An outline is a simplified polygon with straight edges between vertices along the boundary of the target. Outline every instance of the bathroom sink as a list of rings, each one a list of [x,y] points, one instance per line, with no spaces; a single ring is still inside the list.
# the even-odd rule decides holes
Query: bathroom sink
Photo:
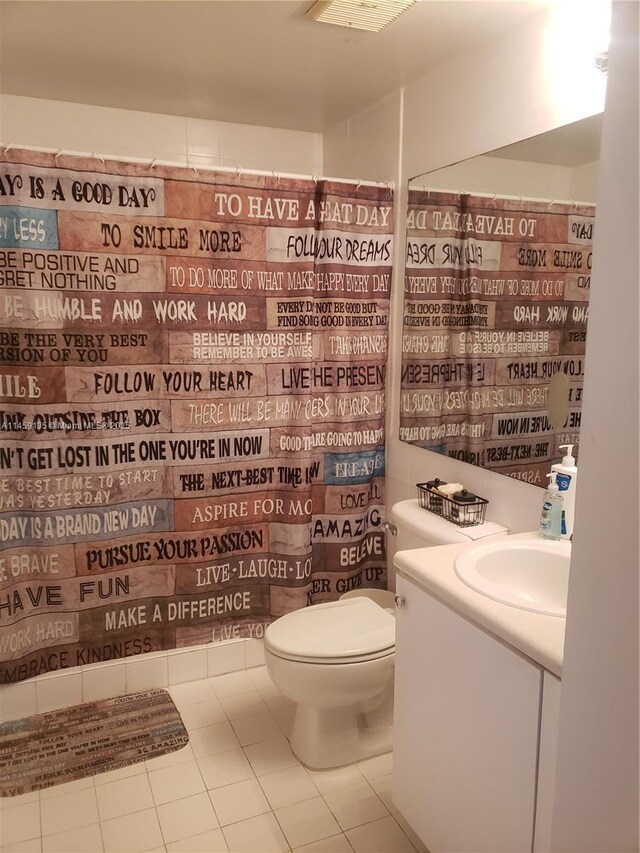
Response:
[[[456,557],[454,564],[456,574],[466,585],[485,596],[516,608],[553,616],[565,617],[571,552],[571,542],[564,540],[557,541],[547,540],[533,532],[525,536],[510,537],[491,542],[471,546]]]

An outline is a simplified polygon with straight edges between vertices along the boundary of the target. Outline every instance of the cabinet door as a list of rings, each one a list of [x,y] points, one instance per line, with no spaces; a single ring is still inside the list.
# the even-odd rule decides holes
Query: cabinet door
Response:
[[[405,601],[396,613],[396,628],[393,801],[432,853],[474,851],[513,853],[532,850],[542,670],[510,648],[467,621],[405,578],[397,577],[397,592]]]
[[[551,831],[553,808],[560,707],[561,681],[551,673],[544,671],[543,695],[540,734],[535,835],[533,848],[536,853],[545,853],[551,849]]]

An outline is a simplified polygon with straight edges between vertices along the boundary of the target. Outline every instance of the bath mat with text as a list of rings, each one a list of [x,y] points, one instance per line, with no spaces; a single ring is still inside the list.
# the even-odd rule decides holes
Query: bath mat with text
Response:
[[[0,724],[0,796],[9,797],[120,768],[180,749],[188,743],[188,734],[167,690],[158,689],[95,701]]]

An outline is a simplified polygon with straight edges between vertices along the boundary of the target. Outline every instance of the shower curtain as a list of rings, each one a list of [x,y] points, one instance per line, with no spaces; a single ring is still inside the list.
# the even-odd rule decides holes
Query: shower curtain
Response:
[[[544,485],[551,463],[564,455],[558,445],[573,443],[578,446],[590,284],[591,257],[595,210],[593,204],[497,197],[423,189],[410,189],[408,206],[400,425],[400,439],[538,485]],[[549,420],[550,385],[556,374],[564,374],[570,414],[560,429]]]
[[[0,158],[0,681],[13,682],[57,669],[235,637],[261,637],[270,620],[305,605],[329,601],[360,585],[385,587],[384,502],[384,394],[392,256],[393,204],[389,187],[129,163],[8,148]]]

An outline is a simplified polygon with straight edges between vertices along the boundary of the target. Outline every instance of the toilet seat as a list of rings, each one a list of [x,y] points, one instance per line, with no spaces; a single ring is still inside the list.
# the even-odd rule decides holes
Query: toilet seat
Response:
[[[265,647],[275,656],[290,660],[316,664],[343,664],[363,662],[385,657],[395,652],[395,617],[368,598],[350,598],[309,607],[295,611],[279,618],[265,630]]]

